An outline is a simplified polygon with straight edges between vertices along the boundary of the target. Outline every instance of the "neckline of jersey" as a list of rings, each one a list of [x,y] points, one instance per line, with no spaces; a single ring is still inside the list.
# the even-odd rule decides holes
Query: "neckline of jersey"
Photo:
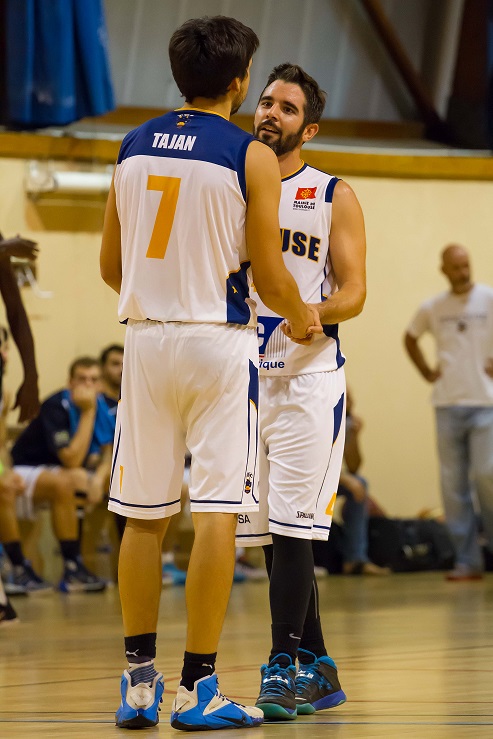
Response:
[[[297,175],[307,166],[305,162],[302,160],[301,166],[296,170],[292,173],[281,178],[281,181],[284,182],[289,179],[294,177]]]
[[[212,111],[194,107],[190,108],[180,107],[182,108],[175,109],[174,113],[175,112],[184,111],[193,111],[200,112],[212,115],[215,115],[220,117],[227,121],[230,121],[230,119],[223,115],[214,111]]]

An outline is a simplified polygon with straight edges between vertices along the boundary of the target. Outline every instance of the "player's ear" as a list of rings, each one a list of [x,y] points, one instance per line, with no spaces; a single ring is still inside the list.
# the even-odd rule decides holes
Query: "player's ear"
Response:
[[[309,141],[318,133],[319,129],[319,125],[317,123],[313,123],[307,125],[304,130],[302,137],[303,143],[305,143]]]
[[[228,92],[239,93],[241,89],[241,85],[242,81],[239,77],[234,77],[227,88]]]

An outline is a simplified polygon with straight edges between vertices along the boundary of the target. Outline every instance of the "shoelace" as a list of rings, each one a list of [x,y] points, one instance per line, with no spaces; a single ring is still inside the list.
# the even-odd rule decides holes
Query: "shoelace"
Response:
[[[278,675],[283,671],[277,664],[275,666],[269,669],[262,681],[262,685],[261,692],[265,694],[278,696],[280,695],[284,695],[285,691],[290,689],[288,684],[275,680],[273,676]]]
[[[323,687],[325,683],[331,688],[333,687],[330,683],[316,668],[308,666],[304,669],[299,670],[296,676],[296,686],[297,692],[308,688],[310,684],[316,683],[318,687]]]
[[[229,699],[220,692],[217,688],[216,691],[215,697],[219,699],[222,704],[230,704],[245,708],[244,704],[236,703],[236,702]]]

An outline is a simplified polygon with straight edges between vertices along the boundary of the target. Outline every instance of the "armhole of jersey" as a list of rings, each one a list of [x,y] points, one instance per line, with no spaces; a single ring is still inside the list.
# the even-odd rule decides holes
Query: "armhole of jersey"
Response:
[[[334,190],[335,186],[339,180],[340,179],[334,176],[329,182],[326,189],[325,194],[325,202],[328,203],[332,203],[333,195]]]
[[[253,136],[250,138],[246,139],[242,146],[240,148],[238,157],[237,172],[238,181],[242,194],[243,198],[246,204],[247,198],[246,167],[246,157],[248,146],[255,140]]]

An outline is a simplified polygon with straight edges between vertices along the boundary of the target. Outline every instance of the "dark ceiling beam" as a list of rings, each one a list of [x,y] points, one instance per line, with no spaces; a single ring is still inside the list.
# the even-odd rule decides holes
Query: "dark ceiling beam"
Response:
[[[448,138],[448,131],[446,123],[440,117],[427,90],[423,84],[417,72],[399,38],[392,24],[387,17],[381,5],[380,0],[360,0],[372,23],[383,45],[398,71],[414,101],[426,127],[426,133],[428,137],[445,142]]]

